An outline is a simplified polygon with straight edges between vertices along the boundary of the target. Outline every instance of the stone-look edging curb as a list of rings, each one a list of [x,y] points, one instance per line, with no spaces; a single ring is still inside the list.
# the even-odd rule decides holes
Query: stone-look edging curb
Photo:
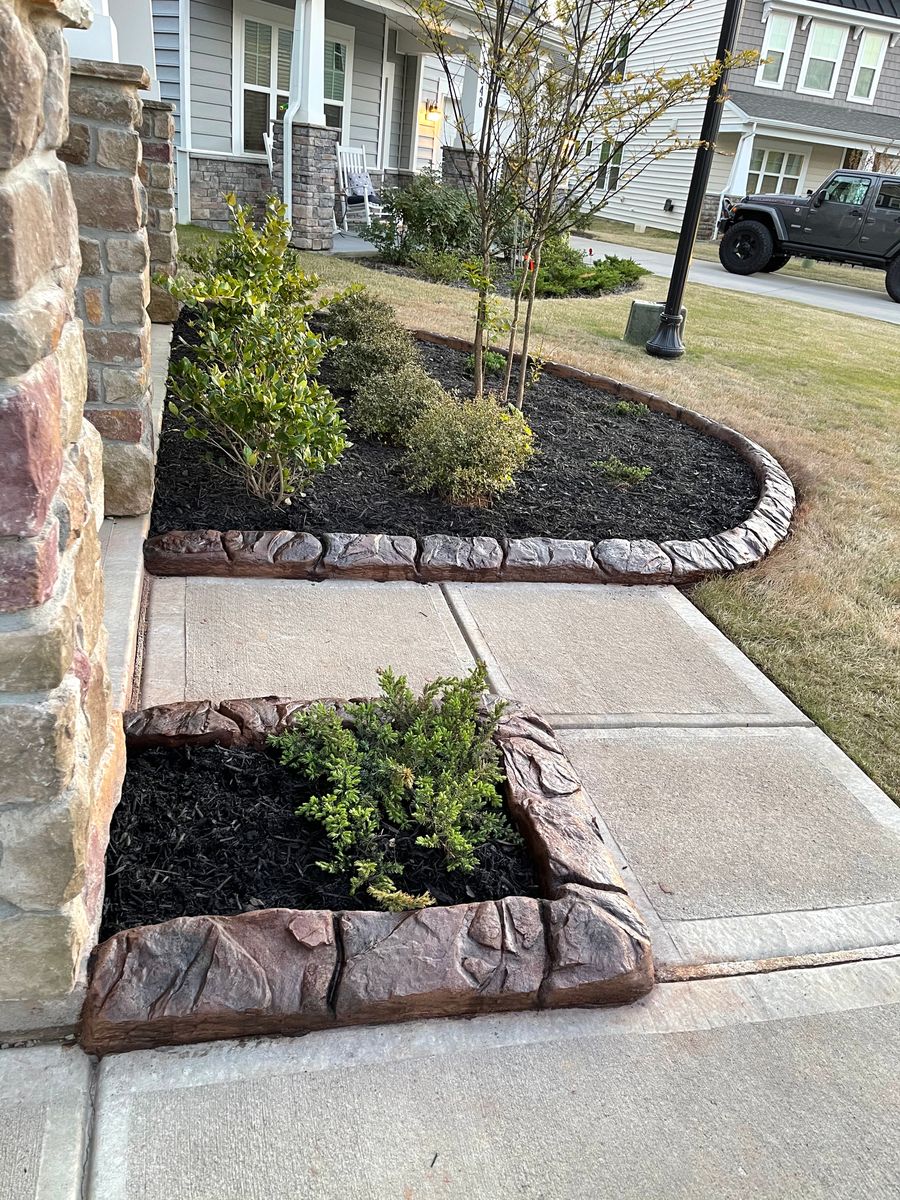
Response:
[[[649,935],[600,834],[596,816],[576,774],[549,726],[533,713],[508,707],[494,736],[503,761],[508,808],[534,855],[546,899],[519,897],[403,912],[268,909],[229,917],[186,917],[120,932],[96,948],[80,1028],[80,1042],[89,1053],[102,1054],[155,1046],[266,1034],[295,1034],[333,1026],[504,1011],[631,1002],[652,989],[654,974]],[[282,730],[304,704],[271,697],[251,700],[182,702],[125,714],[126,739],[130,748],[213,744],[262,748],[269,734]]]
[[[418,539],[405,535],[325,533],[322,537],[288,531],[172,531],[150,538],[145,545],[145,567],[151,574],[184,576],[197,575],[294,578],[310,580],[346,579],[483,582],[494,581],[641,584],[684,584],[758,564],[787,536],[795,506],[795,492],[789,477],[772,455],[733,429],[640,388],[549,360],[543,367],[547,373],[635,402],[725,442],[752,465],[760,484],[760,497],[747,520],[731,529],[703,539],[656,542],[645,539],[568,540],[532,537],[501,542],[489,537],[462,538],[442,533]],[[414,330],[416,339],[467,352],[472,344],[463,339]]]

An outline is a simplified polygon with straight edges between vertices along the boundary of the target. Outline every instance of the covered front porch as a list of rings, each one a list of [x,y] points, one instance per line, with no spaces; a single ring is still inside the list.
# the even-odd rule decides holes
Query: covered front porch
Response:
[[[228,217],[222,197],[231,190],[244,202],[257,203],[274,190],[293,208],[294,194],[279,146],[288,127],[304,146],[314,142],[317,150],[312,156],[304,150],[292,173],[317,177],[317,209],[330,213],[334,202],[334,144],[361,147],[378,187],[396,186],[415,171],[440,166],[442,146],[451,136],[442,69],[417,38],[412,17],[392,2],[359,4],[341,0],[301,0],[276,4],[266,0],[190,0],[181,29],[179,94],[182,114],[177,152],[179,221],[222,227]],[[299,242],[320,249],[333,233],[333,221],[306,239],[302,227],[308,213],[294,212]],[[308,209],[310,197],[305,193],[298,208]]]

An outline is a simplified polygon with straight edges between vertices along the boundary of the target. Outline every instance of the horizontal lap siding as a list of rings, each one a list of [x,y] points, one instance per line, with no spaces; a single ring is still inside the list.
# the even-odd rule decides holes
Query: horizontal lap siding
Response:
[[[191,134],[194,148],[227,152],[232,151],[232,7],[231,0],[191,0]]]
[[[350,139],[352,146],[364,146],[369,164],[373,166],[377,160],[385,19],[382,14],[338,0],[328,0],[325,11],[326,20],[354,26],[353,71],[351,96]]]
[[[181,127],[178,6],[178,0],[152,0],[152,14],[156,71],[160,87],[160,98],[173,103],[175,108],[176,141],[179,140]]]
[[[664,158],[649,163],[637,178],[625,185],[604,209],[604,215],[611,218],[676,231],[680,228],[695,156],[693,149],[670,152]],[[627,58],[627,70],[637,72],[664,67],[669,74],[676,75],[707,57],[714,60],[722,12],[720,0],[696,0],[690,8],[683,11]],[[629,162],[647,161],[646,155],[655,141],[668,135],[677,124],[677,138],[694,140],[699,137],[704,107],[704,97],[669,110],[643,134],[628,144],[623,154],[623,173],[627,172]],[[674,201],[674,211],[667,213],[663,209],[666,199]]]

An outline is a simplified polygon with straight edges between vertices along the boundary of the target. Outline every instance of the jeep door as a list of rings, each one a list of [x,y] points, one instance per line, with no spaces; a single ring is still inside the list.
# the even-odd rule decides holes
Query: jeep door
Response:
[[[900,178],[878,180],[873,203],[865,220],[860,239],[860,249],[870,254],[881,256],[891,255],[893,251],[900,249]]]
[[[862,230],[873,182],[871,178],[838,172],[806,203],[788,217],[790,242],[825,249],[840,249],[849,247],[858,241]]]

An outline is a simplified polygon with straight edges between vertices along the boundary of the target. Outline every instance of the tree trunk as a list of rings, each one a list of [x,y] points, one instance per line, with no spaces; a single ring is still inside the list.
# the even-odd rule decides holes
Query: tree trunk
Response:
[[[537,280],[541,261],[542,243],[539,243],[533,253],[533,270],[529,273],[530,277],[522,341],[519,378],[517,387],[516,406],[520,411],[523,407],[528,368],[528,358],[533,311]]]
[[[514,295],[514,304],[510,327],[507,354],[507,358],[499,400],[505,404],[509,402],[509,394],[514,358],[522,299],[528,279],[529,273],[525,268],[523,258],[522,273]]]

